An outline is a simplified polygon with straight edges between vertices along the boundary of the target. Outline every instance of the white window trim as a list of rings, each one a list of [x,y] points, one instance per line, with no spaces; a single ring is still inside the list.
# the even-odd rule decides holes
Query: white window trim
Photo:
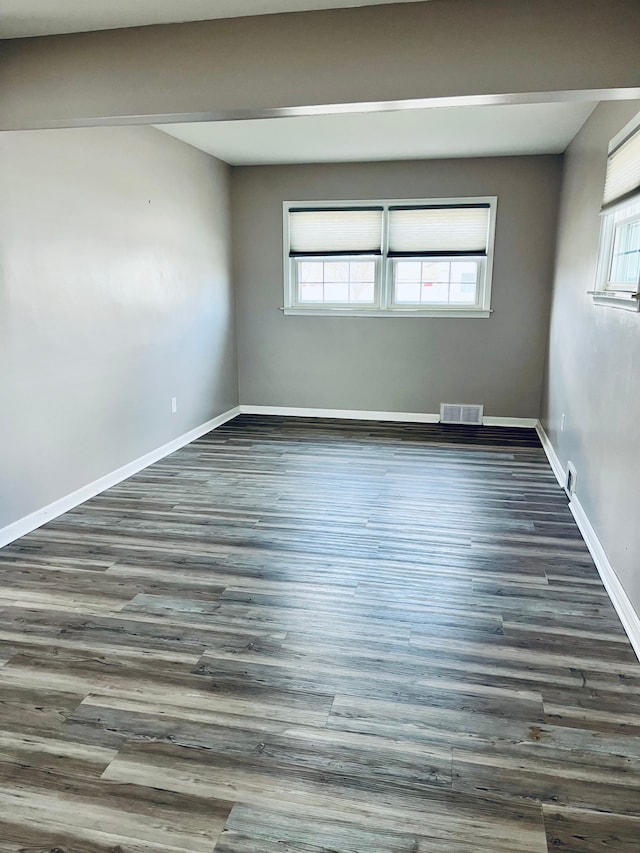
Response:
[[[622,309],[636,313],[640,311],[640,294],[621,291],[604,290],[602,291],[589,291],[595,305]]]
[[[640,214],[636,213],[627,220],[615,223],[615,214],[626,208],[640,206],[640,193],[636,196],[622,201],[618,204],[608,208],[601,214],[602,218],[596,282],[596,289],[589,292],[595,305],[622,309],[636,313],[640,311],[640,285],[618,286],[612,286],[609,280],[609,275],[613,260],[613,253],[616,230],[628,221],[636,220]]]
[[[622,210],[640,205],[640,192],[628,197],[624,197],[608,206],[601,213],[601,222],[595,290],[587,292],[592,298],[594,305],[620,309],[636,313],[640,312],[640,283],[636,286],[611,286],[609,275],[613,260],[613,252],[616,229],[625,222],[615,223],[615,215]],[[622,129],[610,142],[608,148],[608,158],[618,146],[637,132],[640,132],[640,115],[636,117]],[[638,212],[628,218],[637,219]]]
[[[488,318],[492,315],[491,298],[497,202],[497,196],[444,198],[339,200],[323,200],[283,201],[284,305],[281,309],[285,315],[299,316],[366,317],[433,317]],[[394,305],[392,301],[392,277],[390,272],[393,259],[388,257],[388,208],[393,206],[440,205],[471,204],[489,204],[489,229],[486,254],[481,265],[478,286],[478,302],[474,305],[461,304],[458,308],[450,304],[428,307]],[[319,304],[317,308],[297,303],[297,283],[295,271],[295,260],[289,256],[289,209],[303,206],[317,208],[380,206],[384,209],[386,226],[383,235],[381,256],[375,256],[377,268],[376,304],[352,306]],[[442,258],[449,256],[443,251]]]
[[[294,258],[288,258],[288,247],[284,266],[288,266],[289,284],[291,295],[291,301],[288,308],[305,313],[311,313],[315,314],[326,309],[329,313],[350,308],[343,303],[318,303],[318,307],[311,307],[309,303],[303,304],[296,301],[298,289],[297,266]],[[382,256],[378,255],[340,255],[332,258],[332,260],[353,261],[369,261],[374,262],[376,271],[376,282],[381,282],[384,276],[384,266]],[[374,287],[375,297],[373,302],[360,304],[357,309],[378,313],[383,308],[382,301],[382,287]],[[309,259],[322,261],[323,257]]]

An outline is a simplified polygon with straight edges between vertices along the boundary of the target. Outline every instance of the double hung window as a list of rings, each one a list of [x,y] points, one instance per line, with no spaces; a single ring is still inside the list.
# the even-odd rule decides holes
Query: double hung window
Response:
[[[495,224],[496,198],[484,198],[370,202],[322,202],[306,204],[284,203],[285,311],[289,313],[314,313],[374,316],[488,316],[490,309],[491,273]]]
[[[632,126],[625,129],[620,136],[611,143],[607,163],[607,171],[602,209],[602,220],[596,289],[592,294],[596,303],[619,307],[634,311],[640,310],[640,125],[637,120]]]

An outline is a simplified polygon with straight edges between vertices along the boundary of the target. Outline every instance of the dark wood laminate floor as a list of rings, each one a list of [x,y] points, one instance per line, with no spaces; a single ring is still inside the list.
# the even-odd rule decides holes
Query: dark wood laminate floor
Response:
[[[533,431],[242,417],[0,551],[0,853],[340,853],[597,853],[637,853],[640,849],[640,666],[636,660]]]

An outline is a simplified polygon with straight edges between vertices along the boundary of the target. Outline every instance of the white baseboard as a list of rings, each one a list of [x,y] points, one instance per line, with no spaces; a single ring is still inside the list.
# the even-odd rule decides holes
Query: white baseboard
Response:
[[[541,423],[539,421],[536,425],[536,430],[553,472],[560,486],[564,489],[566,482],[566,473],[558,457],[552,444]]]
[[[240,407],[235,407],[135,460],[55,501],[40,509],[35,511],[0,530],[0,547],[3,547],[111,487],[119,483],[145,468],[235,417],[240,413]]]
[[[538,423],[537,418],[524,418],[502,417],[497,417],[485,416],[483,419],[483,425],[488,426],[498,426],[535,429]]]
[[[577,525],[590,552],[605,588],[619,617],[624,629],[639,660],[640,660],[640,616],[635,610],[624,589],[613,569],[601,544],[577,496],[574,494],[570,502],[569,506]]]
[[[573,494],[569,503],[569,507],[595,564],[603,584],[616,611],[637,657],[640,661],[640,619],[610,563],[606,554],[577,496]],[[566,473],[544,428],[538,423],[536,430],[559,485],[564,489],[566,482]]]
[[[287,417],[296,417],[382,421],[428,423],[440,423],[440,415],[435,413],[421,413],[357,410],[310,408],[276,406],[258,406],[241,404],[240,411],[249,414],[272,415]],[[486,417],[482,420],[484,425],[534,428],[537,423],[535,419]]]
[[[294,417],[340,419],[431,423],[438,423],[440,419],[438,414],[356,410],[273,406],[257,406],[240,404],[240,413]]]

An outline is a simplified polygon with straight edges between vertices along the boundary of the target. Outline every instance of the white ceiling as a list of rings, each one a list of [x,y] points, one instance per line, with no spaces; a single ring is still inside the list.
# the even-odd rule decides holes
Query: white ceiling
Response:
[[[489,106],[472,106],[306,116],[238,121],[189,123],[156,126],[161,130],[233,165],[340,162],[410,159],[426,159],[556,153],[562,153],[595,107],[594,102],[570,102]]]
[[[297,11],[379,5],[400,2],[418,2],[418,0],[0,0],[0,38],[13,38],[119,28],[154,24],[206,20]]]

